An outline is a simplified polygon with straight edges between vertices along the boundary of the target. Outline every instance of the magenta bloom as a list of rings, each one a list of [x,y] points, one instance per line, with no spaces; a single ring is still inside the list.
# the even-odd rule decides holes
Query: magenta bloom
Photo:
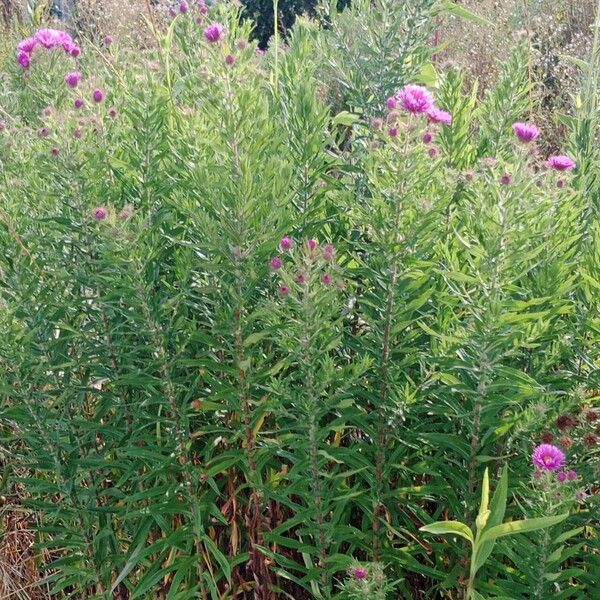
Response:
[[[276,256],[278,257],[273,257],[270,262],[270,265],[272,269],[276,270],[280,269],[283,265],[283,261],[280,257]]]
[[[367,573],[366,569],[365,569],[361,567],[355,569],[353,574],[355,578],[361,580],[365,579],[367,577]]]
[[[225,63],[230,66],[234,64],[235,62],[235,56],[232,54],[227,54],[225,58]]]
[[[567,479],[567,473],[563,471],[562,471],[557,474],[557,480],[562,483],[563,481],[564,483]]]
[[[282,238],[279,245],[282,251],[288,251],[292,249],[294,245],[294,243],[292,239],[288,237],[283,237],[285,238]]]
[[[77,110],[78,109],[82,108],[84,104],[84,100],[81,98],[76,98],[74,101],[74,106]]]
[[[398,136],[398,128],[394,127],[390,127],[392,128],[389,128],[388,133],[390,137],[394,138]]]
[[[332,244],[326,244],[323,248],[323,259],[327,261],[332,261],[335,253],[335,250]]]
[[[407,85],[397,92],[397,97],[404,109],[411,113],[417,114],[422,113],[427,113],[433,106],[433,98],[432,96],[425,87],[416,85]]]
[[[437,147],[433,146],[428,149],[428,153],[429,157],[434,158],[435,158],[439,155],[439,151]]]
[[[452,117],[450,113],[440,109],[434,106],[433,106],[427,111],[427,115],[430,121],[441,124],[446,125],[450,125],[452,122]]]
[[[58,156],[60,153],[60,149],[57,147],[53,147],[51,150],[51,154],[54,156]]]
[[[545,163],[545,167],[560,171],[566,171],[574,169],[576,167],[576,163],[569,157],[565,155],[556,155],[554,156],[550,156]]]
[[[376,130],[376,131],[381,129],[383,125],[383,119],[379,117],[375,117],[371,119],[371,125],[372,129]]]
[[[289,286],[285,285],[281,285],[278,290],[280,295],[284,297],[288,296],[290,292],[290,290]]]
[[[397,98],[396,98],[392,96],[392,97],[387,98],[386,103],[386,105],[389,111],[393,111],[397,108],[398,102]]]
[[[31,37],[23,40],[19,43],[17,47],[20,52],[24,52],[28,54],[31,54],[39,42],[35,37]]]
[[[64,79],[65,83],[71,87],[74,88],[79,84],[83,76],[80,72],[71,72],[66,75]]]
[[[181,1],[179,4],[179,10],[180,14],[185,14],[188,12],[189,8],[188,4],[186,0],[181,0]]]
[[[64,31],[51,29],[43,29],[36,32],[35,37],[38,42],[47,49],[53,48],[59,46],[63,47],[64,45],[74,43],[70,35]]]
[[[108,113],[109,118],[114,119],[118,116],[118,112],[115,108],[111,108]]]
[[[30,55],[24,51],[20,51],[17,55],[17,61],[20,66],[24,69],[25,69],[29,68],[31,60],[30,59]]]
[[[576,472],[577,471],[571,470],[566,473],[566,475],[568,480],[572,481],[577,480],[578,476]]]
[[[94,208],[92,212],[92,215],[95,220],[100,221],[104,220],[108,217],[108,212],[106,208],[102,206],[97,206],[99,207]]]
[[[539,137],[540,131],[535,125],[521,122],[515,122],[512,127],[515,134],[519,140],[523,143],[529,143],[535,141]]]
[[[94,102],[99,103],[103,101],[104,97],[104,92],[100,89],[95,89],[93,92],[92,97],[94,101]]]
[[[499,180],[502,185],[507,186],[511,184],[512,180],[512,178],[510,174],[506,173],[501,176]]]
[[[535,448],[532,457],[532,463],[541,470],[554,471],[559,470],[565,463],[566,457],[563,451],[558,447],[548,444],[541,444]]]
[[[332,282],[332,276],[328,273],[324,273],[321,278],[321,282],[326,285],[330,285]]]
[[[318,245],[318,241],[315,239],[310,238],[307,242],[308,247],[312,254]]]
[[[425,132],[422,137],[422,141],[426,144],[428,144],[432,142],[434,138],[433,134],[429,132]]]
[[[113,39],[112,36],[108,35],[105,35],[103,39],[105,46],[109,46],[113,43]]]
[[[214,24],[205,28],[203,33],[206,40],[211,43],[216,43],[220,41],[224,34],[224,26],[220,24]]]
[[[302,273],[298,273],[295,277],[295,281],[300,285],[302,285],[306,283],[306,276]]]

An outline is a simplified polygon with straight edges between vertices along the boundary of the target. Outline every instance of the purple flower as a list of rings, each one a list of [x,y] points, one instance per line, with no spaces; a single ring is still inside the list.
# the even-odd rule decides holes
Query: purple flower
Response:
[[[188,12],[189,8],[188,4],[186,0],[181,0],[179,4],[179,10],[180,14],[185,14]]]
[[[576,163],[569,157],[565,155],[556,155],[554,156],[550,156],[545,163],[545,167],[560,171],[566,171],[574,169],[576,167]]]
[[[53,147],[51,150],[51,154],[54,156],[58,156],[60,153],[60,149],[57,147]]]
[[[74,101],[74,107],[77,109],[79,109],[83,107],[84,105],[84,100],[81,98],[76,98]]]
[[[282,238],[279,244],[280,248],[284,251],[288,251],[292,249],[294,245],[294,243],[292,239],[288,237],[283,237],[285,238]]]
[[[211,43],[218,43],[223,36],[224,32],[224,26],[220,24],[214,24],[205,28],[203,33],[206,40]]]
[[[371,121],[371,128],[377,131],[381,129],[383,125],[383,119],[379,117],[373,117]]]
[[[36,32],[35,37],[39,44],[43,45],[47,49],[53,48],[59,46],[63,47],[64,45],[73,44],[73,40],[69,34],[63,31],[51,29],[43,29]]]
[[[393,138],[397,137],[398,133],[398,128],[396,127],[390,127],[388,131],[389,136]]]
[[[103,101],[104,97],[104,92],[100,89],[95,89],[92,94],[92,97],[94,102],[99,103]]]
[[[281,285],[278,290],[280,295],[284,297],[288,296],[290,292],[290,290],[289,286],[285,285]]]
[[[556,471],[564,466],[566,458],[564,452],[557,447],[549,444],[541,444],[535,448],[532,457],[532,463],[541,470]]]
[[[392,111],[396,109],[398,104],[398,101],[396,97],[393,96],[386,99],[386,106],[389,111]]]
[[[76,128],[73,132],[73,137],[76,139],[80,139],[82,136],[82,131],[80,128]]]
[[[24,69],[25,69],[29,68],[30,64],[30,56],[27,52],[21,51],[17,54],[17,61],[20,66]]]
[[[434,138],[433,134],[429,132],[425,132],[422,137],[422,141],[426,144],[428,144],[432,142]]]
[[[49,130],[45,127],[41,127],[43,128],[38,129],[37,133],[39,138],[44,138],[48,137],[49,133]]]
[[[427,113],[433,106],[433,97],[427,90],[425,87],[416,85],[407,85],[397,92],[397,97],[404,109],[411,113],[417,114],[422,113]]]
[[[501,185],[507,186],[511,184],[512,180],[511,174],[505,173],[499,178]]]
[[[69,73],[65,76],[64,80],[66,84],[73,88],[77,87],[82,78],[82,74],[79,72],[72,72],[70,73]]]
[[[567,479],[571,481],[577,480],[578,477],[577,473],[573,470],[571,470],[566,473],[566,475]]]
[[[315,251],[318,245],[318,241],[315,239],[312,238],[307,241],[307,243],[308,247],[311,253]]]
[[[246,49],[249,43],[248,40],[244,39],[241,39],[237,41],[236,46],[238,50],[242,50]]]
[[[325,285],[330,285],[332,282],[332,276],[328,273],[324,273],[321,278],[321,282]]]
[[[235,56],[232,54],[227,54],[225,58],[225,63],[230,66],[234,64],[235,62]]]
[[[427,111],[427,115],[430,121],[441,124],[446,125],[450,125],[452,122],[452,116],[450,113],[440,109],[434,106],[433,106]]]
[[[556,182],[556,184],[557,188],[561,189],[564,188],[565,184],[565,180],[561,179],[558,179]]]
[[[329,262],[329,261],[333,260],[334,254],[335,254],[335,250],[332,244],[326,244],[323,248],[323,254],[322,252],[323,258],[324,260]]]
[[[302,285],[306,283],[306,276],[302,273],[298,273],[295,277],[295,281],[300,285]]]
[[[103,39],[105,46],[109,46],[113,43],[113,39],[112,36],[108,35],[105,35]]]
[[[562,471],[557,474],[557,480],[562,483],[563,481],[564,483],[567,479],[567,473],[563,471]]]
[[[108,113],[109,118],[114,119],[118,116],[118,112],[115,108],[111,108]]]
[[[100,221],[104,220],[108,217],[108,212],[106,208],[102,206],[97,206],[99,207],[94,208],[92,212],[92,215],[95,220]]]
[[[521,122],[515,122],[512,126],[514,132],[518,139],[523,143],[529,143],[535,141],[539,137],[540,131],[535,125]]]
[[[31,54],[39,42],[35,37],[31,37],[23,40],[19,43],[17,47],[19,51],[26,52],[27,54]]]
[[[273,257],[270,262],[270,265],[273,270],[277,270],[281,268],[283,264],[283,260],[280,257],[276,256],[278,257]]]
[[[435,158],[439,155],[439,151],[437,147],[433,146],[428,149],[428,154],[430,158]]]
[[[367,577],[367,573],[366,569],[365,569],[361,567],[355,569],[353,573],[355,578],[359,580],[363,580]]]

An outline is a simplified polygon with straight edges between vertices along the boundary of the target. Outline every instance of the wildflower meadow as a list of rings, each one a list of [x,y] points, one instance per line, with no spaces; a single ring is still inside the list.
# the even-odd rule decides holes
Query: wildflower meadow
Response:
[[[451,0],[362,0],[322,2],[290,23],[285,0],[268,3],[274,30],[268,42],[239,2],[183,0],[141,4],[132,36],[80,19],[56,21],[41,2],[0,26],[0,600],[393,600],[595,600],[600,591],[600,4],[589,27],[589,54],[584,58],[559,54],[576,72],[574,87],[547,101],[548,78],[535,67],[544,38],[516,22],[493,38],[504,45],[496,76],[480,80],[459,61],[460,33],[471,22],[496,33],[501,25]]]

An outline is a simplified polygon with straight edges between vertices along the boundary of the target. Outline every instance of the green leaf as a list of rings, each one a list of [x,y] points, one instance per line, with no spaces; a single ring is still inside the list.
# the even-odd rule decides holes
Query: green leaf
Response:
[[[493,527],[483,533],[480,540],[481,543],[514,534],[534,531],[547,528],[557,524],[566,519],[569,515],[568,512],[557,516],[526,519],[509,522]]]
[[[423,526],[418,530],[437,535],[446,535],[444,534],[458,535],[468,540],[472,545],[474,542],[474,538],[471,529],[464,523],[456,521],[442,521]]]

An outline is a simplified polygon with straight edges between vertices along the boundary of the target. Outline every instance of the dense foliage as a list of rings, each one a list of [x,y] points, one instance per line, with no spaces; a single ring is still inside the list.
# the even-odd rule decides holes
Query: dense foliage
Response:
[[[4,529],[12,513],[24,510],[35,533],[37,591],[25,590],[13,571],[2,584],[14,597],[126,599],[422,598],[592,599],[600,584],[599,502],[600,468],[600,207],[597,86],[598,30],[591,63],[581,65],[583,86],[573,117],[560,116],[567,134],[558,157],[546,161],[543,131],[514,123],[528,121],[530,83],[525,42],[515,46],[497,84],[480,99],[458,70],[437,73],[432,61],[432,34],[447,11],[471,17],[447,1],[357,0],[344,12],[323,6],[327,27],[299,17],[284,46],[277,36],[265,55],[250,41],[251,27],[235,5],[186,4],[168,24],[148,17],[156,45],[142,51],[106,39],[99,45],[80,40],[81,54],[64,38],[39,33],[15,61],[17,38],[0,70],[0,477]]]

